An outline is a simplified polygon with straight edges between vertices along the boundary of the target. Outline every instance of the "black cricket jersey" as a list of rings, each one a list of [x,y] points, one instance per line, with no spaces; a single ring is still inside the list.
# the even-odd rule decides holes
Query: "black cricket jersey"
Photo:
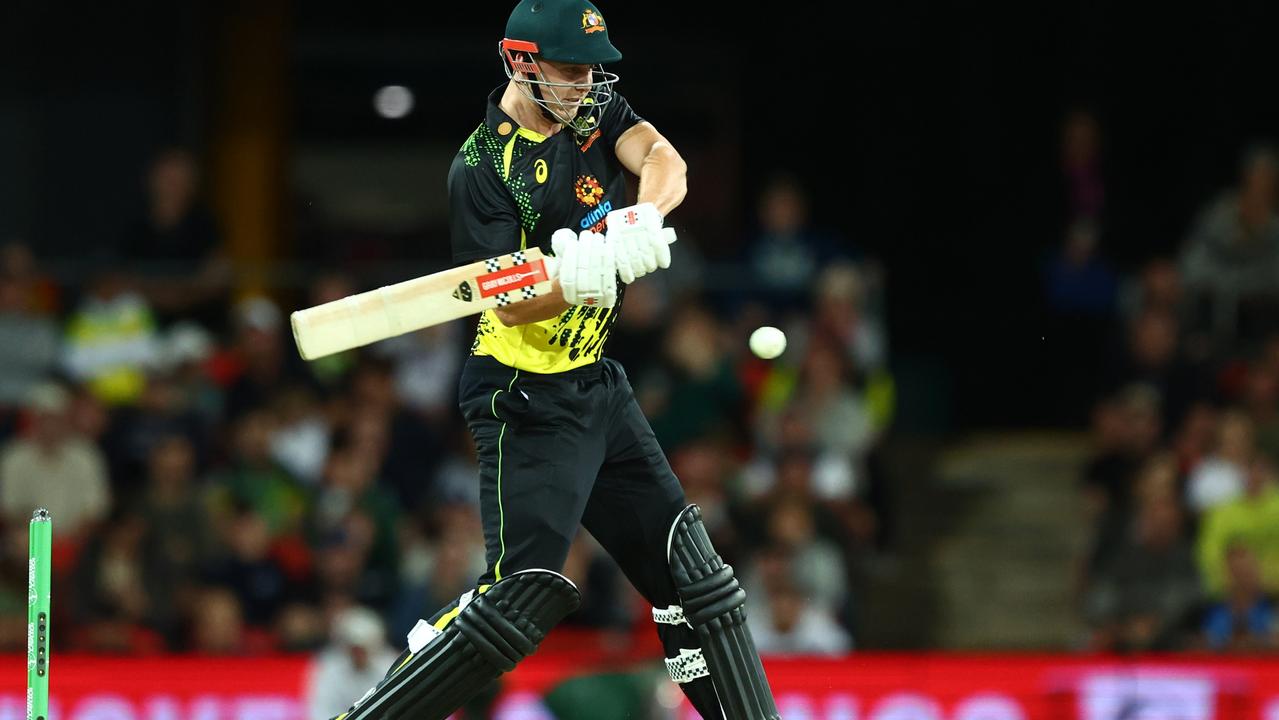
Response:
[[[502,85],[489,95],[486,119],[464,143],[452,164],[448,180],[453,261],[459,265],[536,246],[550,253],[552,233],[561,228],[604,232],[607,212],[627,205],[626,173],[614,152],[615,143],[624,132],[641,121],[621,95],[615,93],[598,119],[596,130],[586,137],[567,129],[548,137],[520,126],[497,105],[506,87]],[[516,327],[505,327],[491,310],[481,314],[472,355],[490,356],[509,367],[536,373],[555,373],[599,361],[611,326],[621,308],[621,286],[616,308],[573,306],[555,318]]]

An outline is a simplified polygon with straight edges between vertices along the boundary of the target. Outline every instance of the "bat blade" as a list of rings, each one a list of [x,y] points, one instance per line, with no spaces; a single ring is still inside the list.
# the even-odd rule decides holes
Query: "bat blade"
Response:
[[[312,360],[498,307],[545,295],[553,288],[541,249],[525,250],[435,273],[293,312],[291,320],[295,341],[302,359]]]

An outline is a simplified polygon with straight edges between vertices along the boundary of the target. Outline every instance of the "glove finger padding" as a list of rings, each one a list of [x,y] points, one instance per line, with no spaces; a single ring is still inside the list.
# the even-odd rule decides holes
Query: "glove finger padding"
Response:
[[[578,262],[578,239],[571,229],[559,229],[552,235],[552,247],[559,261],[558,264],[561,290],[565,301],[571,304],[577,304],[578,296],[577,290]]]
[[[578,281],[578,290],[579,304],[594,306],[612,306],[607,299],[611,293],[615,298],[616,290],[616,273],[614,259],[610,250],[611,245],[604,235],[587,231],[579,235],[579,255],[585,259],[584,264],[579,261],[583,274]]]
[[[599,260],[598,251],[593,234],[588,231],[584,231],[578,236],[577,247],[576,289],[578,304],[588,304],[590,300],[597,299],[599,295],[598,276],[598,264]]]
[[[635,268],[632,260],[630,244],[624,236],[617,236],[616,240],[609,238],[615,260],[616,270],[622,282],[628,284],[632,283],[637,277]]]
[[[650,236],[651,241],[654,243],[656,252],[657,266],[663,269],[669,268],[671,264],[671,254],[669,243],[674,241],[674,229],[666,228],[663,232]]]
[[[644,251],[642,255],[645,265],[646,273],[650,273],[659,268],[659,259],[654,245],[651,241],[651,236],[645,235],[643,238]]]
[[[617,281],[615,251],[614,243],[610,242],[605,236],[597,234],[596,241],[600,251],[599,277],[601,292],[601,307],[610,308],[616,306],[617,290]]]
[[[628,237],[628,244],[630,249],[632,266],[635,268],[635,276],[638,278],[648,274],[655,269],[648,260],[649,253],[643,238],[642,234],[630,234]]]

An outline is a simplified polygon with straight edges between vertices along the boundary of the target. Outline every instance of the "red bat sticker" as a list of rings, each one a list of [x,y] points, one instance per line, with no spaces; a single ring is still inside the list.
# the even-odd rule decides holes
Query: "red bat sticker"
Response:
[[[479,288],[481,297],[489,297],[499,293],[506,292],[533,285],[547,280],[543,261],[539,260],[532,263],[526,263],[476,277],[476,281]]]

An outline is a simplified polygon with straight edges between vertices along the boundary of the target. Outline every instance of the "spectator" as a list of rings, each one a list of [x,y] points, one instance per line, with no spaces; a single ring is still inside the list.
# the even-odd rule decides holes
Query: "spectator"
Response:
[[[1197,549],[1199,565],[1207,591],[1214,597],[1222,597],[1226,590],[1227,566],[1227,548],[1236,543],[1243,545],[1254,555],[1260,569],[1262,588],[1268,594],[1279,592],[1279,533],[1274,532],[1279,526],[1279,489],[1275,485],[1271,466],[1261,458],[1249,463],[1243,494],[1238,498],[1225,502],[1206,513],[1202,520]]]
[[[1099,571],[1104,560],[1112,556],[1127,534],[1132,519],[1134,478],[1150,462],[1161,462],[1153,458],[1160,432],[1158,396],[1147,387],[1133,385],[1117,396],[1103,400],[1094,410],[1093,429],[1097,452],[1086,466],[1083,479],[1085,504],[1093,529],[1093,537],[1083,572],[1085,583]]]
[[[625,292],[625,311],[619,315],[611,330],[608,345],[608,355],[622,364],[628,376],[635,382],[641,381],[656,370],[655,366],[658,359],[652,350],[662,345],[671,298],[661,294],[657,283],[647,281],[656,274],[652,274],[628,286]]]
[[[819,270],[836,259],[845,243],[810,226],[808,202],[805,191],[793,178],[778,176],[767,184],[759,201],[759,231],[747,248],[747,260],[755,280],[752,284],[755,297],[768,306],[778,310],[795,309],[806,305]]]
[[[1267,147],[1255,147],[1247,151],[1241,164],[1239,186],[1220,195],[1201,211],[1185,243],[1181,259],[1187,284],[1192,291],[1206,298],[1211,305],[1213,330],[1220,337],[1233,337],[1236,331],[1236,314],[1239,299],[1258,294],[1273,296],[1278,288],[1274,279],[1279,270],[1279,219],[1276,215],[1276,174],[1279,170],[1274,151]]]
[[[1168,452],[1161,450],[1149,458],[1143,465],[1136,476],[1133,491],[1133,500],[1139,508],[1146,503],[1167,498],[1178,498],[1180,491],[1179,474],[1175,456]]]
[[[315,652],[324,646],[327,640],[328,630],[324,612],[313,602],[315,598],[307,594],[297,598],[282,608],[277,617],[274,634],[277,649],[286,653]]]
[[[865,375],[884,370],[887,363],[887,336],[881,318],[875,316],[870,305],[870,294],[875,281],[874,273],[847,262],[826,267],[819,276],[814,295],[814,315],[811,335],[828,338],[839,347],[857,370]]]
[[[852,380],[852,368],[837,348],[824,340],[810,343],[791,407],[807,415],[810,424],[815,430],[815,440],[820,451],[852,458],[855,468],[860,465],[865,455],[878,437],[876,421],[865,396],[854,387]]]
[[[1101,347],[1109,339],[1118,285],[1118,276],[1108,259],[1097,248],[1100,231],[1092,219],[1078,219],[1068,228],[1062,247],[1049,257],[1043,269],[1044,292],[1048,308],[1048,332],[1056,346],[1066,351],[1053,353],[1045,372],[1056,378],[1052,394],[1055,401],[1054,419],[1072,424],[1083,421],[1087,416],[1088,404],[1101,388],[1098,381],[1104,377],[1104,356],[1096,353],[1069,352],[1068,349]]]
[[[188,399],[179,389],[171,376],[160,372],[152,372],[147,376],[145,385],[135,405],[117,409],[113,414],[110,426],[101,441],[110,462],[113,485],[117,495],[124,498],[130,498],[136,495],[145,481],[150,455],[157,443],[174,435],[180,435],[188,441],[198,463],[208,456],[211,440],[201,419],[186,403]]]
[[[478,522],[478,516],[470,506],[456,503],[445,503],[437,506],[431,514],[429,533],[426,523],[415,517],[407,518],[401,529],[398,577],[398,587],[389,617],[393,634],[402,637],[424,616],[430,615],[474,587],[475,581],[486,569],[484,538]]]
[[[769,514],[767,530],[770,544],[785,549],[788,555],[791,575],[801,587],[806,588],[805,600],[816,607],[832,613],[841,613],[849,599],[846,563],[839,545],[817,536],[814,508],[796,498],[773,506]]]
[[[127,405],[136,402],[145,388],[147,370],[159,362],[159,347],[154,318],[149,306],[143,297],[130,289],[124,277],[114,273],[104,273],[92,280],[87,294],[69,318],[66,325],[63,364],[68,374],[78,382],[84,382],[105,403],[111,406]]]
[[[1062,175],[1066,190],[1066,214],[1068,224],[1083,221],[1097,222],[1101,219],[1105,198],[1105,189],[1101,163],[1101,134],[1097,117],[1091,111],[1080,109],[1068,114],[1062,123],[1061,146],[1061,161]]]
[[[562,572],[582,591],[582,601],[578,609],[563,620],[566,626],[602,630],[612,635],[622,635],[630,627],[632,618],[626,600],[629,595],[628,590],[623,588],[622,574],[618,565],[603,550],[589,533],[580,532],[571,544]]]
[[[1059,253],[1052,258],[1045,270],[1045,287],[1050,309],[1060,316],[1107,316],[1114,310],[1118,289],[1118,277],[1111,264],[1097,252],[1099,230],[1091,221],[1078,221],[1068,229],[1065,241]]]
[[[395,532],[399,511],[393,495],[377,485],[376,455],[351,434],[339,434],[334,440],[326,466],[324,483],[316,498],[314,513],[310,521],[312,534],[321,544],[336,550],[340,548],[358,557],[358,585],[346,584],[344,589],[355,592],[361,602],[382,609],[387,607],[395,590],[398,571],[398,544]]]
[[[276,396],[273,409],[277,422],[271,434],[270,443],[271,458],[292,476],[311,488],[318,485],[321,479],[328,454],[328,446],[332,431],[329,420],[312,392],[302,385],[294,385],[283,390]]]
[[[175,619],[157,562],[155,547],[145,545],[146,519],[138,513],[121,508],[92,537],[78,557],[72,583],[74,590],[72,598],[74,616],[81,627],[77,645],[97,651],[136,652],[145,648],[157,651],[161,646],[160,637],[144,633],[144,627],[164,634],[172,629]]]
[[[235,308],[235,352],[239,367],[238,374],[226,392],[226,411],[228,419],[234,421],[251,411],[268,407],[276,391],[300,380],[305,375],[297,364],[301,362],[283,333],[283,320],[278,305],[265,297],[253,297],[241,301]]]
[[[189,610],[197,595],[197,586],[202,568],[213,558],[214,542],[208,520],[207,511],[195,482],[195,454],[190,442],[180,434],[161,439],[154,447],[149,457],[147,484],[139,505],[139,512],[147,521],[145,544],[155,556],[156,570],[161,580],[155,598],[162,607],[180,612]],[[171,628],[160,628],[166,631],[169,642],[175,646],[180,641]]]
[[[690,441],[725,432],[736,433],[736,420],[740,417],[741,389],[720,340],[717,324],[704,309],[688,306],[673,319],[665,343],[665,367],[661,374],[651,378],[642,386],[640,397],[658,439],[670,455]]]
[[[24,528],[36,508],[46,508],[54,519],[53,529],[56,538],[76,544],[110,511],[111,495],[105,460],[98,448],[73,432],[69,424],[68,411],[70,398],[64,387],[46,382],[33,388],[28,399],[27,408],[31,415],[31,428],[27,435],[10,441],[0,452],[0,509],[8,522]]]
[[[1223,415],[1218,427],[1216,447],[1213,454],[1199,462],[1190,472],[1187,488],[1187,505],[1197,513],[1203,513],[1215,507],[1238,498],[1242,494],[1248,469],[1256,452],[1253,425],[1247,416],[1241,412],[1232,411]]]
[[[670,456],[671,466],[684,489],[688,502],[698,504],[702,510],[703,520],[711,536],[715,539],[717,548],[723,555],[734,542],[730,539],[735,533],[729,507],[728,480],[734,469],[730,446],[710,438],[685,444],[678,452]]]
[[[852,638],[829,615],[807,601],[804,594],[791,582],[780,582],[766,587],[763,603],[753,605],[747,621],[760,654],[780,656],[797,655],[825,655],[838,656],[846,653],[852,648]]]
[[[826,339],[815,338],[808,346],[798,375],[780,374],[773,380],[774,386],[769,392],[775,396],[762,402],[756,416],[755,427],[758,447],[776,452],[781,444],[820,454],[822,496],[847,499],[859,492],[865,481],[865,458],[879,437],[879,431],[887,422],[887,410],[868,393],[855,387],[852,366],[836,346]]]
[[[1185,623],[1199,598],[1199,582],[1191,548],[1183,537],[1183,517],[1174,495],[1163,495],[1146,500],[1139,508],[1131,536],[1117,549],[1113,557],[1107,558],[1086,600],[1088,615],[1094,628],[1093,645],[1097,649],[1116,650],[1165,650],[1175,648]]]
[[[254,645],[244,625],[242,611],[236,595],[228,589],[213,587],[205,590],[194,605],[191,626],[190,650],[196,655],[213,656],[233,656],[250,654]]]
[[[227,467],[213,477],[211,491],[214,521],[218,522],[235,514],[237,507],[247,507],[264,520],[273,538],[299,533],[310,506],[307,490],[271,458],[270,443],[275,424],[274,416],[265,411],[253,411],[241,418],[232,429],[232,456]]]
[[[160,153],[151,164],[147,176],[147,207],[144,215],[132,223],[125,233],[121,249],[122,257],[141,275],[138,279],[148,300],[157,310],[162,324],[166,326],[177,319],[193,319],[208,327],[223,328],[232,278],[232,269],[221,248],[221,240],[213,216],[198,200],[200,171],[192,154],[184,149],[170,148]]]
[[[456,385],[453,381],[460,369],[462,357],[462,327],[460,323],[453,322],[400,336],[374,346],[374,351],[393,361],[395,391],[405,407],[427,420],[434,426],[448,424],[456,404]]]
[[[332,641],[316,658],[308,682],[307,718],[326,718],[340,715],[349,708],[353,700],[360,697],[382,680],[387,668],[394,663],[397,653],[387,644],[383,624],[375,612],[366,608],[356,606],[341,610],[333,620]]]
[[[169,327],[162,341],[162,369],[166,376],[173,384],[179,397],[178,404],[191,412],[199,419],[206,437],[213,437],[223,416],[225,398],[206,367],[218,350],[215,338],[203,327],[188,321],[181,321]]]
[[[1279,647],[1279,625],[1276,621],[1274,605],[1262,591],[1256,559],[1246,545],[1236,542],[1228,547],[1226,559],[1227,579],[1225,599],[1212,605],[1206,610],[1202,630],[1205,643],[1209,649],[1248,652]]]
[[[1274,369],[1265,363],[1255,362],[1249,366],[1243,402],[1255,430],[1256,446],[1272,463],[1279,463],[1279,377]]]
[[[14,241],[0,247],[0,275],[17,282],[22,292],[21,304],[31,312],[39,316],[52,317],[59,309],[61,298],[61,290],[52,277],[38,266],[36,258],[29,245],[21,241]]]
[[[1098,403],[1093,412],[1093,436],[1096,453],[1086,466],[1083,480],[1089,507],[1094,518],[1104,518],[1115,512],[1122,514],[1128,512],[1131,498],[1131,483],[1134,474],[1156,449],[1161,430],[1159,396],[1148,387],[1135,385]]]
[[[1149,310],[1171,313],[1184,323],[1189,319],[1190,310],[1187,306],[1184,285],[1180,270],[1175,261],[1164,257],[1159,257],[1148,262],[1142,266],[1137,278],[1126,285],[1121,300],[1122,317],[1129,322]]]
[[[0,549],[0,650],[14,654],[25,652],[27,647],[28,611],[28,570],[29,566],[28,543],[28,528],[22,525],[4,527],[4,537],[9,540]]]
[[[1159,309],[1148,309],[1139,314],[1127,327],[1126,346],[1110,363],[1108,388],[1121,388],[1135,384],[1147,385],[1158,393],[1162,413],[1163,427],[1170,429],[1178,426],[1189,408],[1197,401],[1203,400],[1208,394],[1204,375],[1201,368],[1189,362],[1181,351],[1179,319],[1172,311]]]
[[[1173,439],[1172,450],[1176,454],[1179,472],[1186,474],[1212,453],[1217,444],[1219,433],[1219,414],[1215,408],[1209,404],[1200,402],[1193,405],[1187,413],[1177,434]]]
[[[278,613],[289,598],[289,588],[284,570],[272,555],[270,530],[266,521],[249,509],[241,509],[225,528],[222,541],[228,552],[205,572],[205,578],[209,583],[233,591],[244,623],[255,628],[267,628],[273,624]]]
[[[477,514],[480,500],[479,484],[477,480],[479,471],[473,437],[468,433],[457,433],[453,445],[459,446],[442,461],[431,484],[432,494],[426,498],[426,504],[433,507],[448,504],[462,504],[470,506]]]
[[[352,442],[361,445],[373,463],[374,471],[380,483],[395,494],[405,509],[416,510],[433,490],[426,481],[435,475],[443,453],[440,438],[420,415],[406,408],[397,394],[394,365],[385,358],[365,357],[351,375],[348,404],[344,411]]]
[[[27,398],[31,390],[53,370],[58,359],[59,343],[58,330],[53,318],[36,310],[32,291],[33,275],[31,253],[25,246],[13,244],[0,249],[0,369],[0,411],[19,408]]]
[[[873,531],[874,519],[860,516],[871,512],[858,502],[845,499],[829,499],[821,495],[815,476],[815,459],[811,451],[794,447],[782,453],[776,462],[775,480],[767,493],[750,499],[736,520],[742,531],[756,546],[786,544],[786,540],[800,540],[810,536],[850,553],[856,548],[852,540],[867,541]],[[802,507],[812,524],[784,522],[792,518],[783,517],[781,523],[773,524],[775,509],[792,506]]]
[[[307,365],[308,370],[317,383],[327,391],[335,389],[343,382],[356,363],[360,354],[358,350],[353,349],[329,355],[310,361]],[[342,299],[357,293],[358,289],[350,277],[339,273],[321,275],[310,285],[308,302],[310,307]]]

